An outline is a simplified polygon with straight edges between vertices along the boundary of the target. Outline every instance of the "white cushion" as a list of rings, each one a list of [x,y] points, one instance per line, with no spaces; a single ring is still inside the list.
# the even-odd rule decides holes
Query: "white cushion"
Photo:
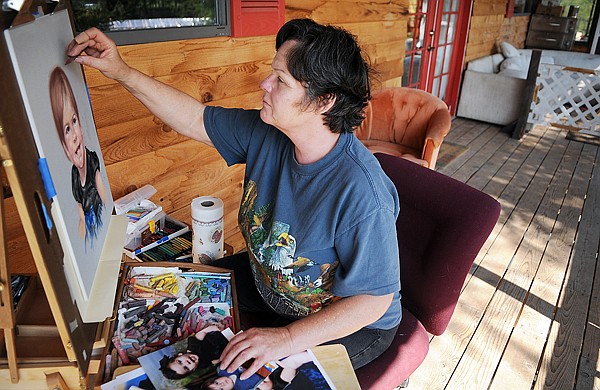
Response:
[[[512,78],[523,79],[527,79],[527,76],[528,70],[516,69],[507,69],[509,68],[502,70],[497,74],[504,76]]]
[[[497,73],[499,69],[499,65],[504,59],[503,55],[498,53],[499,54],[495,54],[482,57],[469,61],[467,65],[467,69],[479,72],[488,73]]]
[[[504,41],[500,43],[500,49],[505,58],[516,57],[520,55],[519,51],[511,44],[507,42]]]
[[[518,56],[514,57],[509,57],[504,60],[500,65],[500,71],[506,70],[508,69],[521,71],[523,70],[527,71],[527,68],[525,66],[525,62],[521,56]]]

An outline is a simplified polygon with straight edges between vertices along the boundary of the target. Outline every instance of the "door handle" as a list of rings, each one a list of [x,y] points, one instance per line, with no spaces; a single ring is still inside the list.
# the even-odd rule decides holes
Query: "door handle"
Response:
[[[429,52],[435,49],[435,46],[431,45],[433,44],[428,44],[427,49],[425,49]],[[432,41],[434,38],[435,32],[434,30],[430,30],[429,35],[431,38]]]

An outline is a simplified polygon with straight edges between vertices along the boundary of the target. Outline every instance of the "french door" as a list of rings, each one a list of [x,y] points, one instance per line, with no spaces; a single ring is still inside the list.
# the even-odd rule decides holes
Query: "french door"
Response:
[[[461,75],[472,1],[448,0],[409,0],[408,31],[405,48],[406,52],[402,85],[425,90],[444,100],[453,115],[457,101]]]

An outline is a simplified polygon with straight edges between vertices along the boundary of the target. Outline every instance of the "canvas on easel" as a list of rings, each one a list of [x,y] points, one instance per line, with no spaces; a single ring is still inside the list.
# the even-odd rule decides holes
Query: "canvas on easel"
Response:
[[[68,12],[64,10],[37,18],[35,21],[5,30],[6,41],[40,159],[40,168],[48,196],[52,201],[51,213],[64,253],[64,268],[70,291],[84,322],[99,322],[112,315],[114,300],[127,219],[112,215],[113,201],[94,122],[81,65],[74,63],[66,64],[65,48],[74,37]]]

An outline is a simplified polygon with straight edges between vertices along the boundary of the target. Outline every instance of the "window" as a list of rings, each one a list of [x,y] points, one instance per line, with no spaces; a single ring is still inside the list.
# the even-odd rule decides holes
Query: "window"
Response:
[[[231,35],[229,0],[72,0],[75,29],[79,32],[94,26],[105,32],[119,45],[176,40],[216,36],[227,36]]]
[[[577,26],[576,41],[580,42],[587,43],[590,35],[594,11],[597,1],[583,0],[564,0],[559,3],[565,10],[565,16],[567,15],[577,17],[578,21]]]

